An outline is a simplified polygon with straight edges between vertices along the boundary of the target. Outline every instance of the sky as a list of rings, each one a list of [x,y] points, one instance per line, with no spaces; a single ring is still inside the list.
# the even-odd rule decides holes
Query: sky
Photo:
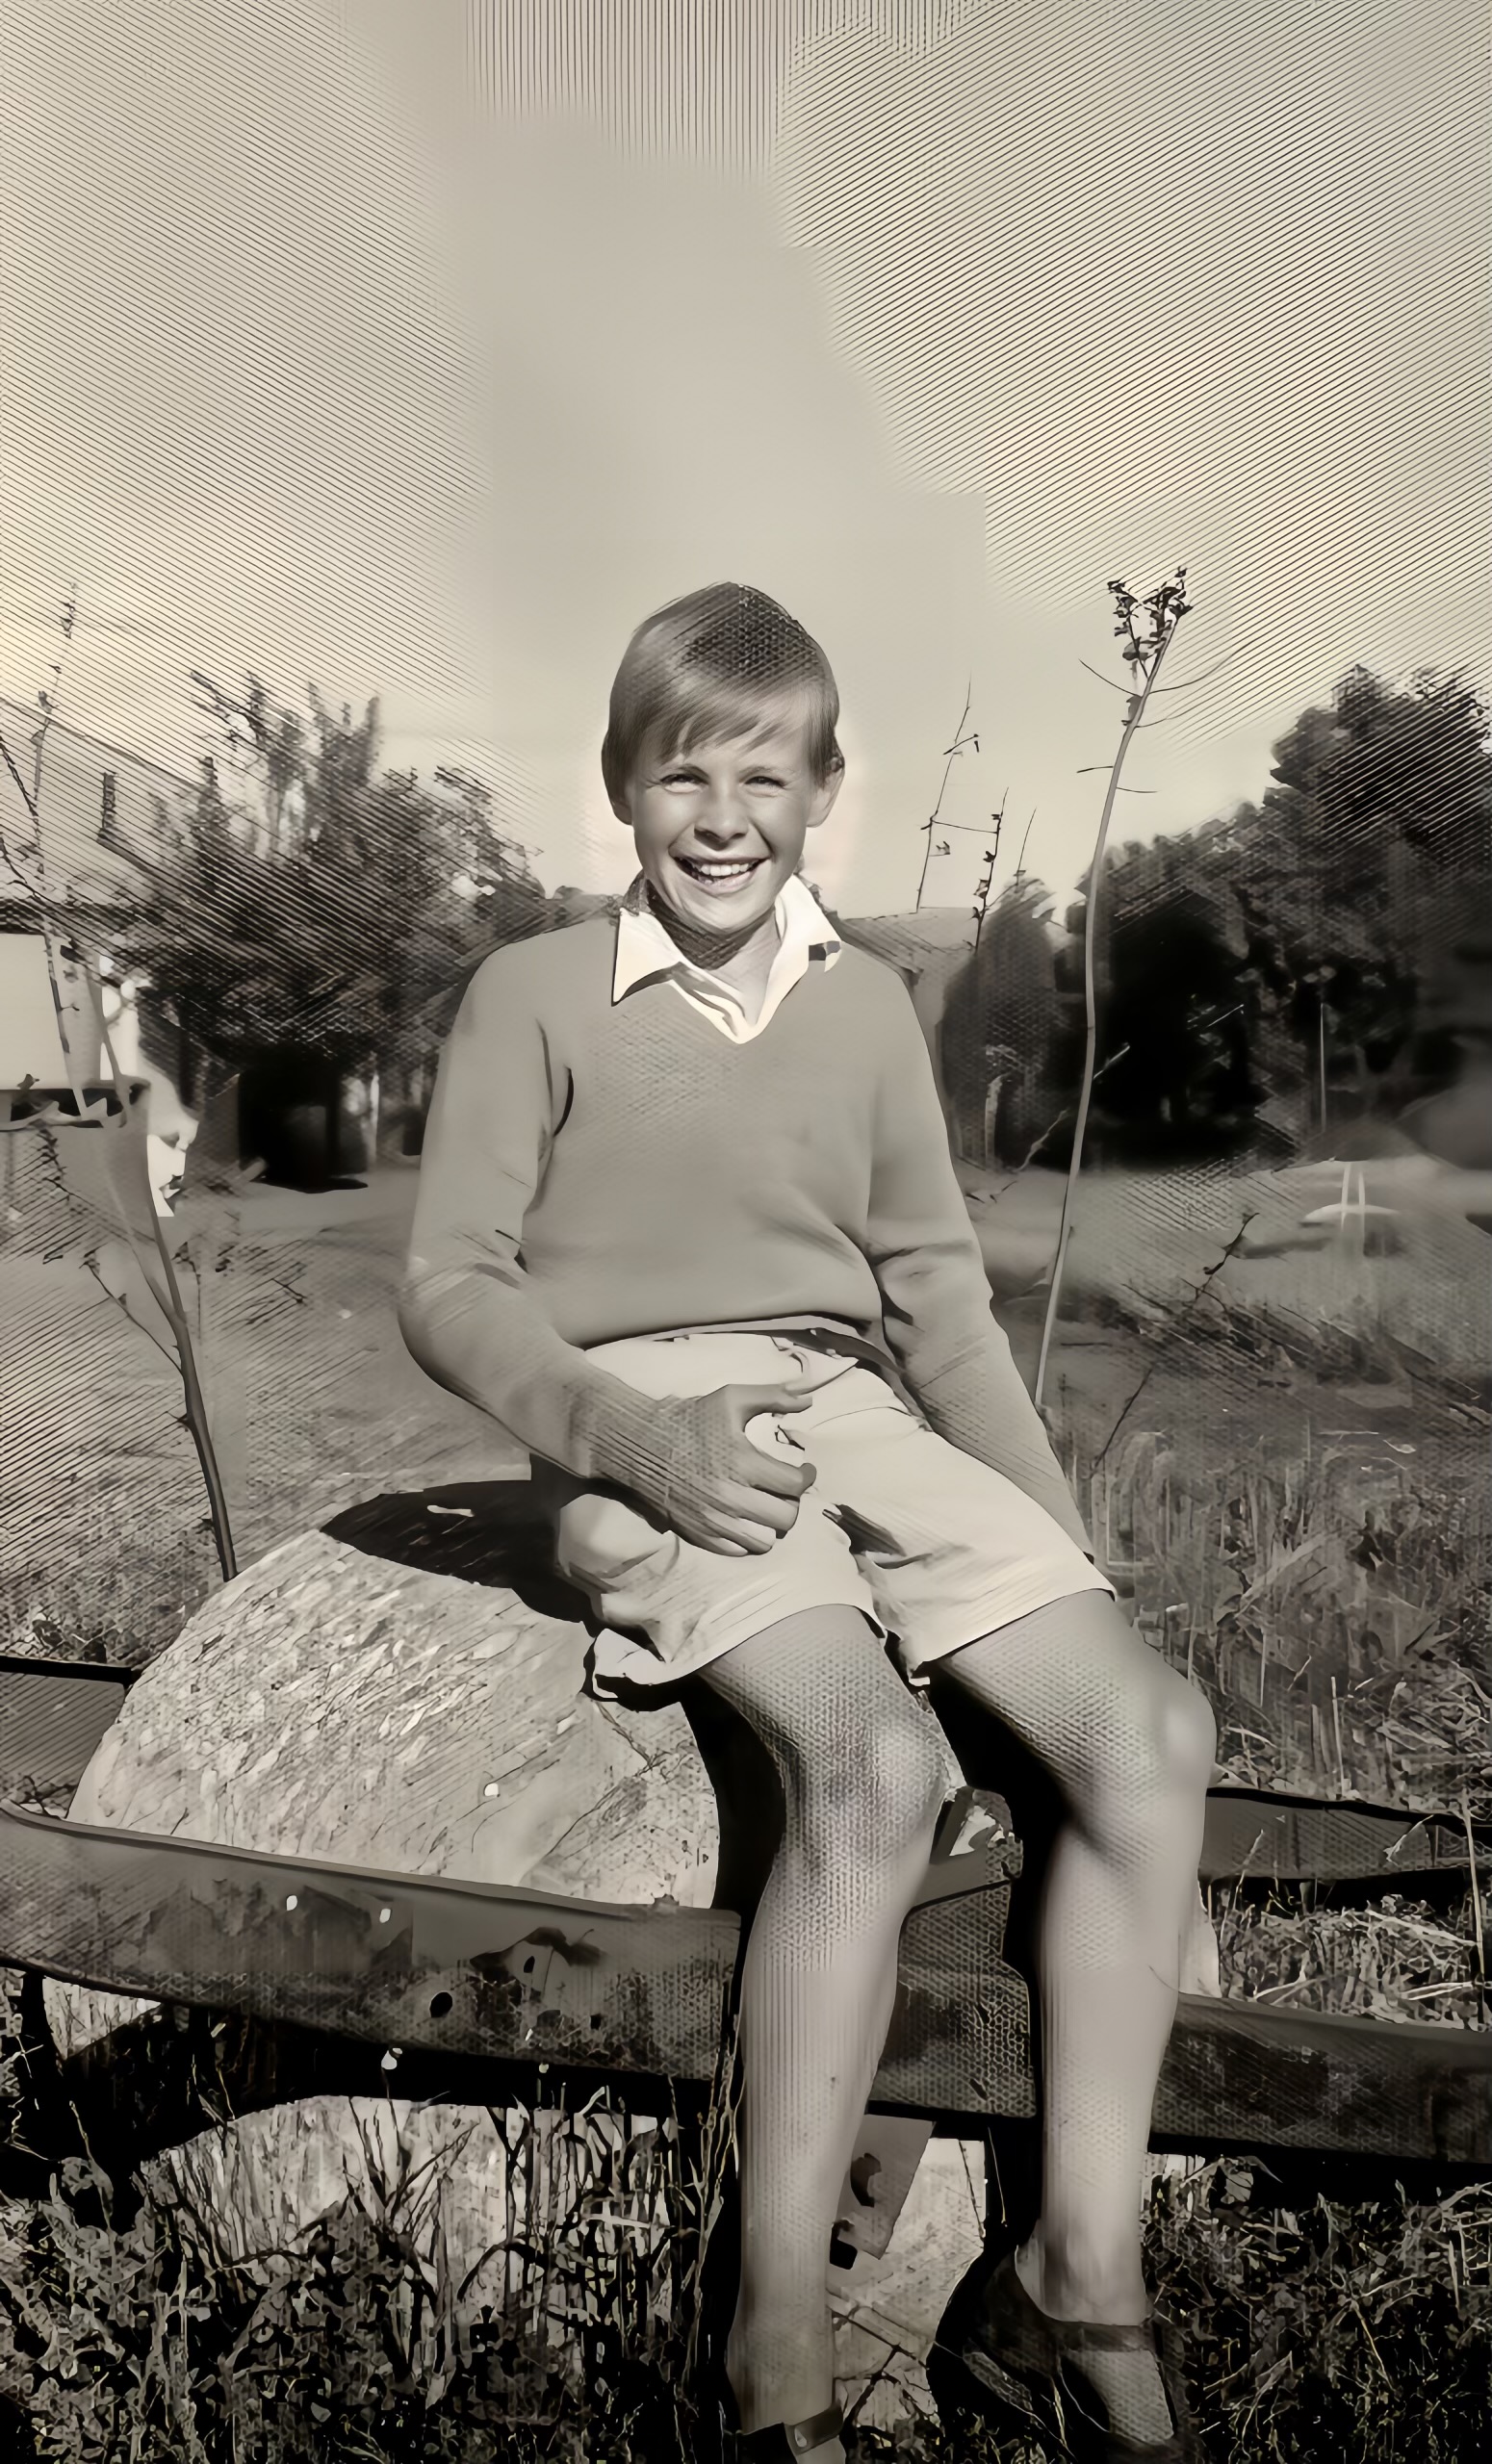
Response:
[[[75,725],[185,769],[204,740],[188,672],[381,706],[390,760],[479,770],[547,884],[616,888],[631,868],[597,763],[610,679],[632,626],[669,596],[726,576],[770,589],[822,640],[840,682],[848,781],[812,873],[846,912],[906,910],[965,693],[979,742],[954,764],[941,812],[953,853],[929,867],[928,902],[963,906],[980,872],[988,815],[1006,805],[996,886],[1019,856],[1063,896],[1089,858],[1117,722],[1108,578],[1149,587],[1185,562],[1196,604],[1172,654],[1176,681],[1225,662],[1135,748],[1116,837],[1190,828],[1264,787],[1271,743],[1355,660],[1397,675],[1428,663],[1487,669],[1489,452],[1487,58],[1480,3],[1137,0],[1121,11],[1070,0],[264,0],[250,13],[194,0],[9,0],[0,43],[9,112],[0,177],[0,693],[27,701],[58,650],[54,608],[77,587],[62,700]]]

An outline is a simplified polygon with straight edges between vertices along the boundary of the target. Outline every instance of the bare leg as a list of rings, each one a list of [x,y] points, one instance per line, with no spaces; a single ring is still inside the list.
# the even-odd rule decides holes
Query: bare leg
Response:
[[[814,1610],[783,1622],[730,1653],[707,1672],[710,1688],[749,1721],[771,1756],[784,1788],[786,1827],[754,1917],[743,1967],[740,2018],[743,2079],[741,2292],[726,2361],[745,2429],[811,2417],[833,2400],[832,2340],[827,2295],[828,2251],[839,2193],[890,2021],[900,1927],[923,1877],[946,1782],[937,1726],[909,1693],[858,1611]],[[836,2439],[811,2451],[813,2464],[827,2464],[843,2453]]]
[[[1157,2078],[1175,2016],[1182,1940],[1192,1928],[1205,1804],[1217,1735],[1207,1700],[1147,1647],[1107,1594],[1076,1595],[1027,1616],[949,1656],[942,1673],[1003,1720],[1053,1775],[1068,1810],[1052,1855],[1041,1914],[1040,1975],[1043,2049],[1043,2189],[1042,2220],[1016,2261],[1030,2296],[1051,2316],[1129,2323],[1146,2315],[1139,2196]],[[1118,2432],[1138,2442],[1165,2438],[1170,2421],[1156,2365],[1146,2352],[1099,2356],[1092,2371]]]

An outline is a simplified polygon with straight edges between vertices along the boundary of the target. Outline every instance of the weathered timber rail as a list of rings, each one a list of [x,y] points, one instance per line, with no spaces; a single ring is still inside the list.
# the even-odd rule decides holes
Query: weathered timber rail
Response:
[[[84,1826],[0,1808],[0,1963],[186,2011],[233,2014],[246,2023],[232,2077],[218,2067],[222,2113],[300,2093],[313,2068],[321,2086],[391,2085],[383,2057],[397,2061],[399,2092],[475,2100],[477,2066],[574,2072],[580,2092],[605,2081],[707,2083],[713,2072],[741,1937],[730,1911],[612,1906],[498,1886],[443,1883]],[[1270,2165],[1301,2156],[1349,2158],[1357,2166],[1432,2168],[1444,2178],[1492,2175],[1492,2034],[1266,2008],[1248,2001],[1184,1996],[1158,2092],[1153,2138],[1158,2146],[1257,2153]],[[896,2015],[871,2102],[958,2130],[1032,2115],[1034,2102],[1025,1986],[999,1954],[1019,1844],[990,1833],[971,1850],[936,1862],[904,1932]],[[193,2098],[153,2097],[155,2149],[201,2126]],[[287,2048],[284,2067],[266,2056],[264,2031],[312,2032],[327,2048],[316,2064]],[[62,2068],[90,2105],[109,2063],[107,2040]],[[165,2052],[177,2022],[156,2015],[134,2040]]]
[[[383,2094],[468,2104],[608,2088],[635,2107],[651,2098],[698,2105],[716,2072],[742,1938],[732,1909],[622,1904],[323,1861],[65,1820],[39,1809],[67,1799],[126,1698],[133,1673],[116,1667],[0,1658],[0,1963],[23,1972],[30,2092],[0,2149],[0,2187],[44,2189],[49,2165],[86,2141],[116,2179],[211,2124],[314,2094]],[[1258,2157],[1283,2191],[1325,2176],[1356,2183],[1492,2177],[1492,2034],[1184,1996],[1157,2096],[1154,2145]],[[949,1828],[903,1935],[896,2014],[872,2099],[875,2110],[921,2117],[941,2132],[1028,2132],[1035,2106],[1028,1989],[1003,1953],[1020,1843],[990,1828],[959,1854]],[[1222,1788],[1210,1793],[1200,1873],[1209,1884],[1302,1886],[1346,1894],[1458,1889],[1492,1852],[1487,1831],[1447,1816]],[[43,1977],[152,2005],[60,2060],[40,2008]]]

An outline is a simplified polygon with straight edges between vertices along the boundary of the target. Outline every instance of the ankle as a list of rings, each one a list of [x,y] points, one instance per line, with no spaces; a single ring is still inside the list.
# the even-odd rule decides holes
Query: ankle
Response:
[[[1039,2221],[1016,2254],[1016,2271],[1032,2298],[1053,2319],[1120,2324],[1143,2323],[1151,2313],[1140,2251],[1133,2242],[1118,2247],[1094,2244],[1091,2239],[1050,2235]]]
[[[821,2337],[789,2330],[774,2332],[765,2321],[756,2321],[748,2330],[738,2323],[732,2330],[725,2356],[726,2374],[734,2398],[740,2427],[744,2433],[811,2419],[832,2404],[836,2390]],[[833,2439],[805,2453],[804,2464],[840,2464],[842,2447]]]

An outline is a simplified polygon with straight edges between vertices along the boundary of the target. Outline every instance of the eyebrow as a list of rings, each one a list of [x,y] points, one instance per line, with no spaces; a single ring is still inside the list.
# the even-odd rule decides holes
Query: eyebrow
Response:
[[[765,753],[759,753],[749,745],[744,749],[754,766],[781,771],[791,767],[791,757],[769,759]],[[662,759],[657,767],[663,772],[691,768],[698,769],[702,766],[696,756],[689,754],[679,754]]]

